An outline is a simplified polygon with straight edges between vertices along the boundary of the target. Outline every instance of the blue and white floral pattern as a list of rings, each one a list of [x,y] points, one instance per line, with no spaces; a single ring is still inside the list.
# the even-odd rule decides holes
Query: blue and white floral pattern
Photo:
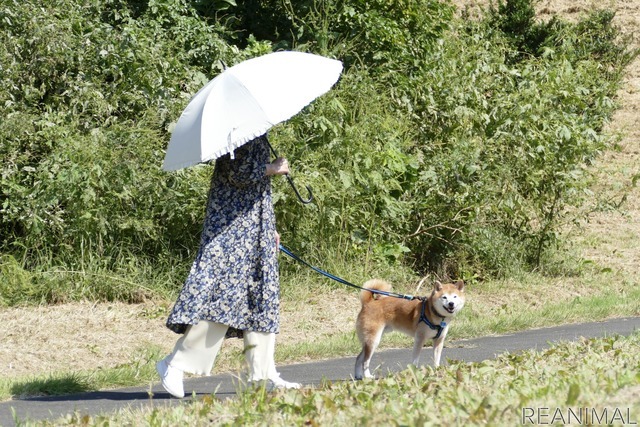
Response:
[[[270,178],[265,173],[270,154],[266,136],[261,136],[236,149],[233,160],[228,154],[216,160],[207,204],[206,213],[199,249],[190,271],[166,324],[168,328],[177,333],[184,333],[188,325],[196,324],[200,319],[224,324],[241,331],[253,331],[275,333],[279,332],[279,281],[277,257],[275,218],[272,203]]]

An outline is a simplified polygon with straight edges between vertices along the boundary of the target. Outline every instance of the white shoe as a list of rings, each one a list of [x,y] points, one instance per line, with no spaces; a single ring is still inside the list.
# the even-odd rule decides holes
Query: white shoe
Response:
[[[274,388],[279,389],[300,389],[302,386],[302,384],[293,382],[289,382],[281,378],[279,373],[276,372],[274,376],[273,374],[269,379],[273,384]]]
[[[168,393],[177,398],[184,398],[183,377],[183,371],[167,364],[167,362],[163,359],[156,363],[156,369],[161,379],[161,383],[163,387]]]

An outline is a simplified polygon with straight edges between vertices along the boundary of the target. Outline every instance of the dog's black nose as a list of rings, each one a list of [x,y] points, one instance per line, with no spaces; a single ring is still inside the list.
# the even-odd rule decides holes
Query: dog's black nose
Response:
[[[454,308],[455,305],[454,302],[449,302],[448,304],[449,308],[452,308],[450,309]]]

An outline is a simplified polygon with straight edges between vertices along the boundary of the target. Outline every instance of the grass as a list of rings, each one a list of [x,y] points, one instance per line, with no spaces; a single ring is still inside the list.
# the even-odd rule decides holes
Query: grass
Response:
[[[237,399],[220,400],[210,395],[174,408],[156,408],[149,410],[125,410],[113,415],[92,417],[73,414],[52,423],[46,422],[39,424],[60,426],[83,425],[119,426],[124,425],[166,426],[185,425],[255,426],[326,425],[421,425],[510,426],[524,423],[563,424],[580,419],[581,423],[634,424],[640,420],[640,353],[636,350],[640,344],[640,332],[627,337],[616,336],[557,344],[544,351],[528,351],[500,356],[495,359],[479,363],[463,363],[451,362],[448,366],[435,369],[431,367],[409,368],[395,375],[372,381],[349,381],[329,383],[299,391],[281,391],[266,393],[260,389],[240,392]],[[36,424],[20,423],[25,426]]]
[[[85,392],[119,387],[132,386],[148,383],[151,379],[155,379],[155,361],[160,358],[160,352],[158,348],[143,347],[139,349],[128,363],[124,363],[114,368],[75,372],[57,372],[45,376],[37,375],[11,380],[0,379],[0,395],[20,398],[38,396],[51,396]]]
[[[461,339],[496,334],[504,334],[534,328],[551,326],[561,324],[603,320],[608,318],[640,315],[640,286],[633,283],[626,284],[611,273],[597,273],[597,275],[562,279],[558,278],[544,278],[537,274],[522,275],[520,279],[486,282],[467,285],[466,292],[469,298],[466,306],[452,325],[449,337],[453,339]],[[296,359],[301,356],[313,358],[333,357],[339,355],[353,355],[359,351],[355,331],[351,327],[348,332],[334,334],[325,338],[320,342],[305,342],[289,346],[282,343],[278,349],[278,360]],[[385,336],[380,348],[409,347],[412,339],[400,334],[393,333]],[[404,291],[410,292],[414,291],[405,287]]]
[[[590,267],[578,275],[548,278],[536,273],[524,274],[516,279],[473,283],[467,284],[468,303],[452,324],[448,341],[489,335],[510,333],[528,329],[576,322],[604,320],[608,318],[640,315],[640,287],[628,278],[618,277],[619,273]],[[337,308],[334,314],[320,304],[319,295],[333,295],[330,302],[346,300],[357,307],[357,293],[351,289],[316,281],[304,271],[299,277],[295,294],[290,288],[283,304],[285,311],[293,314],[289,328],[296,331],[295,340],[279,340],[276,356],[279,364],[344,356],[353,356],[360,351],[352,323],[339,320],[339,329],[332,329],[328,318],[333,314],[340,319],[346,309]],[[0,380],[0,398],[4,399],[38,395],[55,395],[145,384],[155,380],[154,362],[161,357],[162,350],[151,345],[136,349],[130,359],[112,368],[58,373]],[[232,348],[222,351],[216,363],[216,371],[234,371],[243,369],[242,347],[238,341]],[[411,348],[412,342],[410,338],[398,333],[390,333],[382,341],[380,348]],[[397,287],[404,292],[416,291],[407,284]],[[355,317],[357,310],[352,310],[351,315]],[[426,294],[424,287],[419,294]]]
[[[448,340],[508,333],[529,329],[567,323],[602,320],[608,318],[640,315],[640,281],[635,270],[606,260],[584,261],[578,256],[565,256],[562,263],[551,273],[542,271],[525,273],[504,280],[470,281],[466,285],[467,305],[452,324]],[[352,357],[360,351],[353,326],[359,306],[357,291],[325,278],[288,260],[283,262],[282,321],[283,332],[278,339],[276,359],[281,364],[344,356]],[[40,395],[55,395],[144,384],[155,381],[154,363],[166,351],[149,344],[132,352],[127,359],[117,359],[106,368],[95,368],[96,363],[71,371],[64,369],[51,373],[0,379],[0,399]],[[372,277],[383,277],[393,283],[395,291],[426,296],[430,291],[427,284],[417,289],[418,278],[405,268],[393,269],[372,264],[354,265],[334,259],[318,261],[317,265],[354,283],[361,283]],[[236,340],[235,344],[225,345],[216,362],[216,372],[241,370],[243,366],[241,343]],[[156,322],[165,316],[172,302],[169,297],[159,301],[142,312],[135,322]],[[381,348],[410,348],[412,339],[394,332],[383,339]],[[607,244],[607,236],[601,236],[596,243],[593,236],[587,236],[574,249],[577,254],[585,247],[599,247]],[[103,332],[96,330],[87,342],[99,341]],[[107,311],[100,316],[109,316]]]

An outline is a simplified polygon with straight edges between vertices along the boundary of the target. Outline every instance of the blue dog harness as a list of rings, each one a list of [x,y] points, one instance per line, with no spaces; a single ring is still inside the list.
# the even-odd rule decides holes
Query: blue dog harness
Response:
[[[429,328],[433,330],[437,330],[437,333],[434,339],[438,339],[440,336],[443,330],[447,325],[443,317],[443,319],[439,325],[435,325],[431,323],[425,314],[425,308],[428,300],[425,298],[423,300],[419,322],[424,322]]]

